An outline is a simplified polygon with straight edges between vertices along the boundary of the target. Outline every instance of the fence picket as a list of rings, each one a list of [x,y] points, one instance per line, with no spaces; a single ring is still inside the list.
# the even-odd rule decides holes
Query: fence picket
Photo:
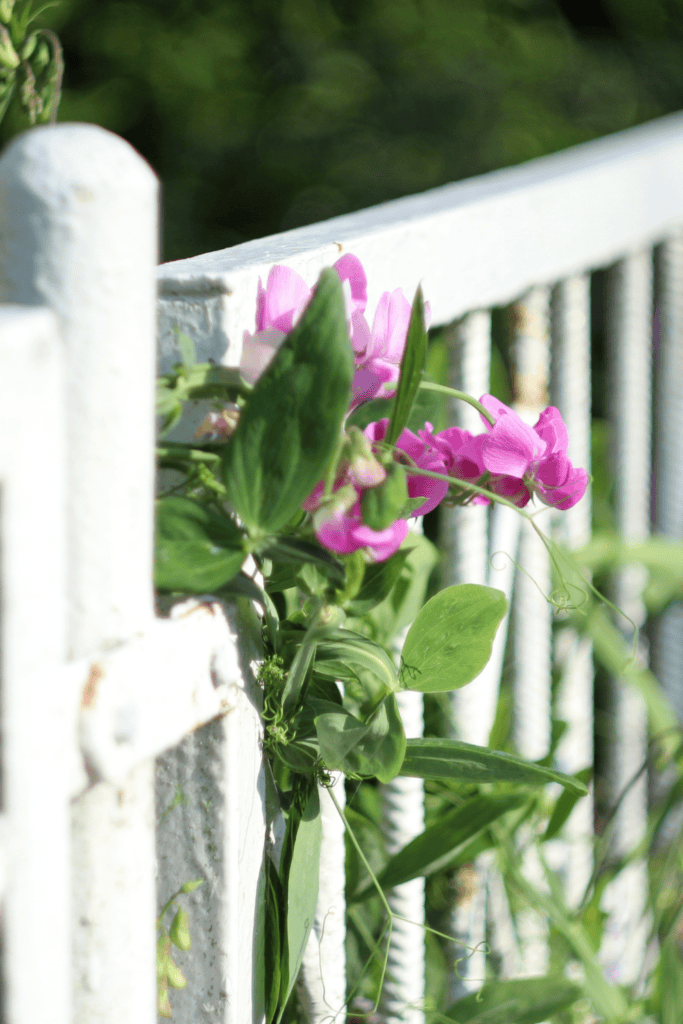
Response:
[[[649,248],[631,254],[612,267],[608,274],[607,327],[608,332],[610,417],[614,434],[612,461],[615,483],[616,522],[619,533],[630,540],[643,539],[649,533],[651,473],[650,431],[652,323],[652,254]],[[613,823],[612,852],[617,859],[633,851],[647,831],[647,773],[641,770],[647,756],[647,718],[641,695],[617,680],[611,685],[611,741],[608,748],[609,806],[614,807],[620,801]],[[647,867],[641,859],[628,865],[605,892],[604,907],[609,913],[602,950],[604,961],[614,978],[623,983],[635,982],[643,966],[648,925],[644,917],[647,892]],[[615,573],[614,592],[616,602],[639,628],[644,623],[645,612],[640,593],[648,574],[641,566],[631,565]],[[646,655],[642,638],[637,656],[645,662]]]

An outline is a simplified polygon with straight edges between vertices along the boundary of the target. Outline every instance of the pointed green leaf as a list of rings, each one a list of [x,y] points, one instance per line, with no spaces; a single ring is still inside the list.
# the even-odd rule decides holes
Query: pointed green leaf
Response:
[[[408,549],[400,549],[395,554],[385,561],[366,566],[361,586],[354,597],[343,605],[350,616],[362,616],[388,597],[402,572],[408,553]]]
[[[390,694],[367,722],[361,720],[343,708],[330,705],[329,709],[315,718],[315,725],[322,757],[327,768],[365,777],[376,777],[382,782],[389,782],[397,775],[404,758],[406,740],[402,722],[395,697]],[[313,701],[314,706],[319,709],[324,702]]]
[[[156,510],[155,562],[155,584],[159,589],[192,593],[214,592],[238,573],[246,557],[239,528],[229,519],[213,513],[191,499],[179,497],[159,499]]]
[[[300,322],[291,332],[254,388],[226,451],[224,462],[224,480],[237,514],[252,534],[257,535],[277,532],[288,523],[325,473],[329,462],[338,445],[341,425],[348,408],[354,368],[353,354],[349,338],[341,283],[336,271],[329,269],[322,272],[317,288]]]
[[[385,439],[387,443],[393,444],[406,427],[421,380],[427,357],[428,337],[425,325],[424,301],[421,286],[418,286],[413,304],[406,343],[401,364],[399,382]]]
[[[567,1009],[584,995],[581,988],[559,976],[552,976],[488,982],[478,992],[470,994],[453,1005],[446,1011],[445,1017],[460,1024],[538,1024]]]
[[[438,821],[410,842],[397,854],[390,859],[377,879],[384,888],[390,888],[420,876],[427,876],[448,867],[467,844],[500,816],[523,805],[528,798],[522,794],[489,795],[485,794],[474,797],[459,807],[441,816]]]
[[[477,784],[500,781],[514,782],[526,785],[542,785],[552,782],[558,782],[567,788],[583,795],[587,792],[586,786],[574,777],[524,760],[513,755],[454,740],[434,738],[408,740],[405,757],[399,775],[436,779],[447,779]]]
[[[285,1007],[297,978],[316,912],[318,895],[318,886],[322,832],[318,792],[315,787],[307,803],[297,830],[289,866],[286,889],[286,927],[288,974],[281,1001],[281,1009]]]
[[[481,671],[489,660],[494,636],[501,621],[507,610],[507,602],[502,591],[470,583],[446,588],[430,599],[420,612],[408,633],[402,650],[400,676],[402,687],[427,693],[453,690],[471,682]]]

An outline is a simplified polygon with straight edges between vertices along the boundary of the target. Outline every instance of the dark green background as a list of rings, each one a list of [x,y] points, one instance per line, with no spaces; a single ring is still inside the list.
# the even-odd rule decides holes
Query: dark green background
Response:
[[[164,184],[163,260],[180,258],[315,221],[557,150],[683,107],[683,0],[587,0],[586,4],[553,0],[250,0],[67,0],[45,13],[43,21],[57,30],[65,46],[66,74],[60,120],[94,121],[123,135],[150,161]]]

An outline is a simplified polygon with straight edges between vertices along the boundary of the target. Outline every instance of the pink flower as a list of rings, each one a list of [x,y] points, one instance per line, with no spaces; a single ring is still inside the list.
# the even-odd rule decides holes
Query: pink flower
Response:
[[[381,531],[372,530],[362,522],[361,489],[349,483],[342,477],[334,486],[332,502],[322,503],[324,484],[320,482],[302,506],[307,511],[313,512],[313,526],[318,541],[330,550],[344,555],[366,547],[375,562],[384,561],[397,551],[408,532],[407,520],[399,519],[386,529]]]
[[[487,435],[472,435],[469,431],[456,427],[449,428],[435,435],[432,432],[430,424],[425,424],[425,429],[419,432],[419,437],[441,455],[446,467],[446,475],[468,482],[475,483],[484,473],[482,446]],[[472,504],[489,505],[491,500],[481,495],[473,495]]]
[[[257,294],[256,329],[254,335],[245,330],[243,337],[243,347],[240,370],[246,380],[253,384],[261,376],[288,334],[299,320],[312,295],[312,291],[297,272],[281,265],[271,267],[265,289],[259,277]],[[362,321],[367,299],[367,284],[364,270],[358,258],[351,254],[346,254],[334,264],[342,282],[350,333],[354,323]]]
[[[395,394],[412,308],[400,288],[391,293],[386,291],[381,296],[376,310],[371,331],[364,317],[357,317],[353,324],[352,342],[356,356],[356,373],[354,378],[352,407],[377,396],[389,397]]]
[[[407,454],[417,467],[447,476],[446,465],[441,453],[424,440],[418,437],[406,428],[396,441],[396,446]],[[413,517],[423,515],[434,509],[446,495],[449,486],[447,482],[411,474],[408,467],[407,482],[409,498],[425,497],[425,502],[412,513]],[[390,420],[386,418],[368,425],[364,432],[371,442],[384,440]]]
[[[482,415],[487,430],[482,447],[482,461],[485,468],[493,476],[489,485],[501,495],[507,490],[513,494],[510,500],[522,507],[528,502],[531,492],[536,493],[545,504],[564,510],[573,506],[583,497],[588,483],[588,475],[585,470],[573,467],[567,455],[568,439],[567,429],[558,410],[552,406],[544,410],[533,428],[524,422],[515,411],[490,395],[483,395],[480,402],[496,417],[493,427]]]

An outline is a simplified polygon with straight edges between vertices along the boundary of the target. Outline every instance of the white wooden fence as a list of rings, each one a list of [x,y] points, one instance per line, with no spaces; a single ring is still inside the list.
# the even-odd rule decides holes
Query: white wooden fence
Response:
[[[158,183],[145,162],[122,140],[94,126],[64,125],[35,129],[12,144],[0,159],[0,423],[2,634],[2,739],[3,1013],[8,1024],[145,1024],[155,1017],[155,916],[167,897],[191,877],[207,880],[190,898],[193,946],[182,962],[191,983],[173,998],[174,1017],[188,1024],[261,1022],[263,997],[253,968],[263,939],[261,874],[265,845],[274,842],[261,762],[259,694],[250,669],[260,653],[254,608],[191,602],[155,618],[152,588],[155,301],[161,369],[176,361],[175,326],[192,336],[200,359],[238,366],[243,330],[253,330],[257,281],[283,262],[311,283],[342,252],[355,252],[368,272],[370,309],[383,291],[400,287],[411,297],[421,281],[435,324],[451,324],[452,379],[476,396],[489,389],[490,307],[516,302],[515,368],[518,408],[531,418],[550,396],[568,422],[573,463],[590,465],[590,271],[608,266],[610,377],[619,530],[627,537],[642,537],[650,528],[652,312],[652,246],[662,244],[655,447],[657,466],[656,528],[683,537],[683,117],[677,115],[554,156],[270,238],[160,267],[155,281]],[[525,756],[542,758],[549,743],[551,658],[564,661],[557,714],[571,724],[557,754],[566,771],[593,763],[591,649],[568,630],[552,651],[550,608],[501,555],[489,566],[489,554],[504,550],[542,584],[548,571],[542,552],[506,509],[449,512],[444,524],[444,581],[490,582],[512,593],[516,741]],[[518,948],[510,940],[501,880],[490,857],[476,863],[453,920],[453,931],[475,945],[488,933],[508,975],[542,972],[547,954],[541,921],[528,917]],[[607,894],[611,915],[605,965],[621,982],[636,980],[643,954],[644,867],[634,863],[631,877]],[[619,794],[646,751],[646,715],[637,694],[614,681],[614,737],[610,747],[610,792]],[[401,931],[383,1014],[386,1021],[420,1022],[423,937],[415,928]],[[453,732],[485,744],[494,715],[507,623],[481,680],[453,697]],[[323,949],[324,1002],[313,956],[306,990],[313,1021],[343,1019],[343,928],[326,927]],[[592,806],[590,796],[577,805],[558,851],[570,901],[576,900],[591,871]],[[680,715],[683,711],[683,619],[677,610],[660,622],[654,655],[661,679]],[[331,814],[319,923],[332,907],[343,922],[339,825]],[[622,803],[615,842],[619,852],[632,848],[645,831],[646,777]],[[398,798],[386,793],[387,826],[394,846],[420,829],[420,800]],[[562,517],[564,535],[574,545],[588,537],[591,510],[587,499]],[[460,965],[452,995],[477,987],[485,967],[481,954]],[[618,601],[640,620],[639,578],[622,573]],[[181,426],[188,432],[203,413],[197,408]],[[468,409],[453,411],[467,425]]]

